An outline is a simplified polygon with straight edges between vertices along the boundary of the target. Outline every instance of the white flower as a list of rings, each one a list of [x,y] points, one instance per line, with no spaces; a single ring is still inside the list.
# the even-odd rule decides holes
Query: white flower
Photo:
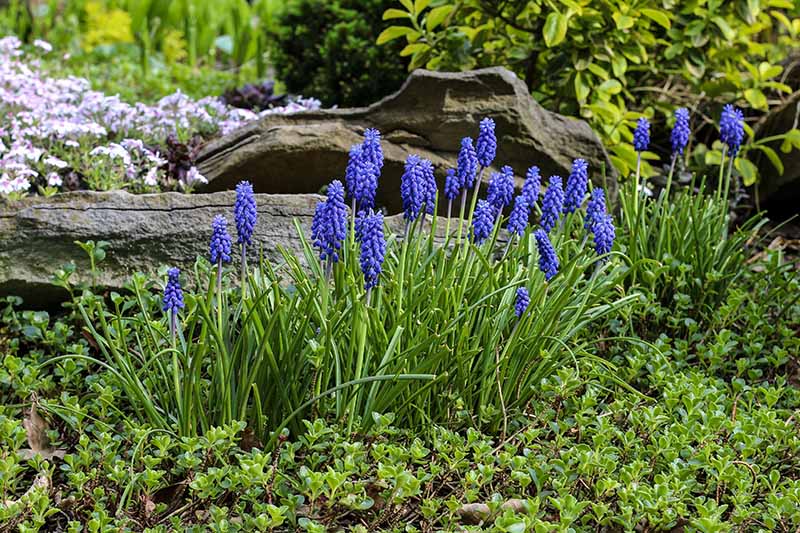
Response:
[[[33,45],[39,48],[45,52],[49,52],[53,49],[52,45],[48,42],[40,39],[36,39],[35,41],[34,39]]]
[[[0,177],[0,193],[6,194],[10,194],[13,190],[11,184],[11,180],[7,174],[3,173]]]
[[[48,186],[55,187],[60,187],[63,183],[61,178],[56,172],[52,172],[47,175],[47,182]]]
[[[187,172],[185,180],[187,185],[191,185],[197,182],[204,184],[208,183],[207,179],[198,171],[196,167],[192,166],[188,172]]]
[[[69,165],[68,163],[60,159],[53,156],[49,156],[43,160],[45,164],[56,168],[61,169],[68,167]]]
[[[12,190],[17,191],[27,191],[30,187],[30,182],[26,178],[22,177],[18,177],[11,181]]]
[[[144,177],[144,181],[145,185],[150,186],[158,186],[157,175],[157,167],[152,167],[146,174]]]

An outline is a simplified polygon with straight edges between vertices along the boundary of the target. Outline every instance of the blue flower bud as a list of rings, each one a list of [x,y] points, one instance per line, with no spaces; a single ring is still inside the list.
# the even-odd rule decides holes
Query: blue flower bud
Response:
[[[479,125],[479,134],[477,142],[477,157],[478,161],[482,167],[486,168],[490,166],[494,160],[496,155],[497,143],[495,132],[495,122],[490,118],[484,118]]]
[[[564,196],[562,178],[554,175],[550,177],[549,184],[545,192],[542,203],[542,212],[540,224],[543,229],[548,233],[556,226],[563,208]]]
[[[257,211],[255,198],[252,185],[249,181],[242,181],[236,187],[236,197],[234,207],[234,217],[237,230],[237,243],[249,245],[252,244],[252,237],[257,220]]]
[[[180,270],[174,267],[169,269],[168,274],[168,280],[164,290],[163,299],[162,298],[163,305],[162,310],[166,312],[170,312],[174,313],[185,307],[183,294],[179,278],[180,276]]]
[[[521,317],[529,305],[530,301],[530,297],[527,289],[523,287],[519,287],[516,292],[515,313],[517,317]]]
[[[675,121],[671,134],[672,154],[683,154],[685,148],[688,142],[690,134],[689,119],[689,111],[685,108],[679,108],[674,111]]]
[[[211,263],[215,264],[219,262],[226,263],[231,261],[231,249],[232,243],[227,231],[227,222],[224,216],[218,215],[213,219],[212,226],[212,235],[209,248]]]
[[[650,142],[650,128],[649,121],[643,117],[638,119],[636,128],[634,132],[633,141],[634,147],[637,152],[641,152],[647,150]]]
[[[728,146],[731,157],[735,157],[739,150],[744,138],[744,121],[742,111],[730,104],[724,106],[720,121],[720,140]]]
[[[360,243],[360,263],[365,282],[364,287],[368,290],[377,286],[385,256],[386,244],[384,232],[383,216],[381,212],[375,213],[371,212],[368,214],[364,214],[360,219],[358,226],[358,236]]]
[[[476,244],[481,245],[492,233],[496,216],[495,208],[492,204],[485,200],[481,199],[477,203],[474,213],[473,222],[473,239]]]
[[[544,274],[547,281],[549,281],[558,273],[559,265],[558,259],[555,251],[549,239],[548,234],[543,230],[539,229],[534,232],[537,243],[539,255],[539,268]]]

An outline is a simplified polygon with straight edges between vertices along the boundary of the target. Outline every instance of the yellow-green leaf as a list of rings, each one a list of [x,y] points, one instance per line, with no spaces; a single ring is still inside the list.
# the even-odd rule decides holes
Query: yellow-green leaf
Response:
[[[382,19],[385,20],[395,19],[402,18],[409,18],[412,16],[408,12],[395,8],[391,8],[384,11]]]
[[[758,176],[758,172],[756,167],[753,163],[746,159],[740,157],[735,160],[735,165],[741,174],[743,179],[743,184],[746,186],[750,186],[757,182]]]
[[[404,57],[424,51],[429,50],[430,46],[424,43],[413,43],[408,45],[400,52],[400,56]]]
[[[612,16],[616,24],[617,28],[621,30],[625,30],[631,28],[635,24],[635,20],[633,17],[617,12],[615,12]]]
[[[590,92],[590,87],[585,82],[582,72],[577,72],[574,81],[574,85],[576,96],[579,102],[585,101],[588,96]]]
[[[544,40],[547,47],[551,47],[556,46],[562,42],[566,35],[568,22],[567,17],[557,12],[551,12],[546,19],[543,31]]]
[[[430,5],[431,1],[432,0],[415,0],[414,3],[414,12],[417,14],[421,13],[422,11]]]
[[[781,151],[784,153],[789,153],[793,148],[800,149],[800,130],[795,128],[785,133],[783,142],[781,146]]]
[[[723,35],[727,40],[734,40],[736,33],[728,24],[723,18],[719,16],[711,17],[711,21],[719,28]]]
[[[615,76],[620,78],[623,77],[627,69],[627,62],[623,55],[614,55],[611,60],[612,70]]]
[[[598,91],[606,93],[613,95],[618,94],[622,89],[622,85],[618,80],[614,79],[609,79],[596,88]]]
[[[431,31],[440,25],[453,10],[453,5],[444,5],[432,9],[428,14],[426,20],[426,27],[428,31]]]
[[[782,161],[776,152],[771,148],[765,145],[760,145],[756,144],[752,146],[762,151],[767,157],[778,172],[782,176],[784,172],[784,165]]]
[[[766,110],[768,106],[766,97],[761,90],[752,88],[744,91],[744,97],[754,108],[759,109]]]
[[[400,26],[390,26],[383,31],[378,37],[376,41],[377,46],[398,38],[411,34],[416,33],[414,29],[410,27]]]
[[[671,29],[671,21],[666,11],[661,11],[663,10],[644,8],[646,9],[641,9],[641,13],[648,18],[652,20],[661,26],[666,29]]]
[[[414,12],[414,5],[412,0],[400,0],[400,3],[410,12]]]

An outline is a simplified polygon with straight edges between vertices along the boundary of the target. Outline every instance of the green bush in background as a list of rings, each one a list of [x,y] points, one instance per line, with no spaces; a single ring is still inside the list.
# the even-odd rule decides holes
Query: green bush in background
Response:
[[[708,142],[717,136],[709,126],[715,122],[722,103],[735,102],[754,111],[765,111],[780,104],[782,97],[792,89],[782,81],[786,73],[781,63],[797,45],[800,28],[800,7],[790,0],[683,1],[669,0],[645,0],[637,2],[618,0],[398,0],[383,16],[396,24],[383,31],[377,44],[394,43],[403,37],[407,44],[400,55],[411,57],[410,68],[424,67],[441,70],[460,70],[499,65],[512,69],[526,82],[534,97],[548,109],[588,120],[610,149],[612,162],[624,176],[635,167],[636,155],[630,143],[636,119],[645,114],[657,128],[665,128],[675,106],[689,103],[700,142]],[[756,181],[755,167],[742,158],[737,168],[747,185]],[[707,164],[719,158],[709,149]],[[656,160],[658,154],[646,152],[645,159]],[[647,165],[642,172],[651,176],[654,170]]]
[[[276,25],[272,57],[277,77],[285,83],[289,92],[317,97],[324,105],[355,106],[367,105],[398,89],[407,76],[406,62],[398,57],[403,44],[397,42],[385,47],[376,47],[374,43],[380,31],[386,24],[381,21],[382,12],[393,4],[393,0],[297,0],[289,3]]]

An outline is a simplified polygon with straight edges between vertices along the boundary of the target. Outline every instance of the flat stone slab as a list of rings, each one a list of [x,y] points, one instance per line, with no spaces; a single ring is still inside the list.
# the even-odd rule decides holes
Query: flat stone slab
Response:
[[[190,269],[198,255],[207,254],[213,216],[223,214],[229,219],[229,230],[234,236],[233,215],[234,192],[189,195],[177,193],[135,195],[122,191],[105,192],[77,192],[61,194],[48,198],[34,196],[15,203],[0,204],[0,295],[19,295],[32,305],[47,305],[64,298],[50,283],[54,271],[72,260],[78,267],[76,279],[88,281],[90,272],[88,256],[74,241],[108,241],[107,258],[102,262],[97,284],[110,288],[121,288],[133,272],[155,273],[162,264]],[[301,247],[294,221],[298,222],[307,233],[319,195],[260,195],[256,196],[258,208],[258,222],[253,239],[268,259],[277,262],[281,260],[278,245],[300,254]]]
[[[133,273],[140,272],[155,275],[162,265],[191,269],[198,256],[207,255],[212,221],[215,215],[224,214],[229,222],[229,232],[235,240],[233,209],[235,191],[204,194],[165,193],[137,195],[122,191],[98,192],[81,191],[61,194],[50,197],[32,196],[13,203],[0,203],[0,296],[14,295],[23,297],[27,306],[52,307],[65,300],[67,293],[51,284],[53,273],[67,263],[74,262],[78,268],[73,280],[89,282],[90,266],[87,254],[74,241],[108,241],[107,256],[100,266],[96,284],[107,289],[121,289]],[[315,194],[256,194],[258,221],[254,233],[254,249],[275,265],[285,263],[278,247],[291,251],[304,263],[301,243],[295,221],[308,239],[316,203],[323,198]],[[405,224],[401,215],[386,218],[390,231],[401,235]],[[437,233],[444,235],[442,223]],[[238,273],[238,257],[233,261]]]

